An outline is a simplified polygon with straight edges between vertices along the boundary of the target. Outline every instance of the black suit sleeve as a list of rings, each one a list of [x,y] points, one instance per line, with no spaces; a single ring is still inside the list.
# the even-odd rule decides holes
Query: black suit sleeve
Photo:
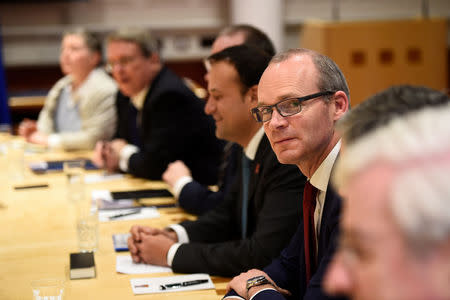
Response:
[[[224,195],[223,191],[214,192],[210,190],[205,186],[195,181],[192,181],[184,186],[179,196],[178,200],[179,206],[186,210],[188,212],[194,214],[201,215],[215,207],[224,200]]]
[[[147,115],[142,117],[142,124],[143,148],[138,152],[132,155],[129,160],[129,173],[139,177],[159,180],[170,162],[181,160],[190,168],[195,179],[203,183],[212,184],[216,183],[217,171],[221,149],[219,142],[215,137],[212,122],[203,112],[203,104],[196,98],[188,97],[176,91],[168,91],[158,95],[152,95],[156,100],[147,103],[142,113]]]
[[[235,180],[230,192],[220,205],[196,221],[182,223],[186,230],[191,243],[180,245],[172,263],[172,269],[176,272],[187,273],[202,272],[224,276],[233,276],[251,268],[261,268],[269,263],[279,252],[289,240],[298,224],[301,212],[301,198],[304,182],[303,178],[296,167],[279,164],[274,156],[275,162],[265,165],[265,169],[255,194],[255,203],[262,203],[254,218],[253,225],[249,224],[250,235],[242,240],[240,236],[241,228],[240,212],[240,180]]]

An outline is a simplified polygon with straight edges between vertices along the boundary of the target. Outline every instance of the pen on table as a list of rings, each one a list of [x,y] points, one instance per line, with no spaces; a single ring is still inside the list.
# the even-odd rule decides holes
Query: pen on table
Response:
[[[197,280],[187,281],[177,283],[173,283],[169,284],[160,285],[160,288],[161,290],[170,289],[184,287],[201,284],[206,283],[210,280],[207,279],[201,279]]]
[[[114,215],[110,216],[109,217],[110,220],[115,219],[122,217],[131,215],[135,214],[140,213],[140,209],[136,209],[138,210],[135,210],[127,212]]]
[[[28,185],[20,186],[16,186],[13,188],[17,190],[24,189],[39,188],[43,188],[48,187],[48,184],[37,184],[35,185]]]
[[[143,284],[139,285],[135,285],[134,288],[147,288],[150,286],[147,284]]]

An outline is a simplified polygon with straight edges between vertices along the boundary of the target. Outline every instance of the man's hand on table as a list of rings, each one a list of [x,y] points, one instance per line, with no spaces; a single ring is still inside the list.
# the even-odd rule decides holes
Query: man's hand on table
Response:
[[[131,235],[128,240],[128,245],[133,261],[138,263],[140,262],[157,265],[167,266],[167,253],[171,246],[178,241],[176,233],[165,229],[163,230],[155,228],[135,225],[130,230]]]

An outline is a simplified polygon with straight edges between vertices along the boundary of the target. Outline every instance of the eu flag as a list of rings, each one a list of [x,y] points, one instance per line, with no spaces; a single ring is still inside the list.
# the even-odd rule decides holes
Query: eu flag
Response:
[[[2,41],[1,26],[0,29],[0,124],[5,124],[5,123],[9,124],[11,123],[11,119],[10,114],[8,103],[8,97],[7,93],[6,82],[5,71],[3,61],[3,46]]]

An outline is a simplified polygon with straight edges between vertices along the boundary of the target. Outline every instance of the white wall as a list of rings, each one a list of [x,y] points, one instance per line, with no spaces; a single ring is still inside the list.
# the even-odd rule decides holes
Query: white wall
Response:
[[[200,59],[208,55],[209,49],[200,46],[200,40],[204,37],[214,36],[220,28],[229,23],[229,3],[225,0],[86,0],[65,3],[13,4],[0,4],[0,22],[3,26],[4,62],[9,66],[20,65],[57,64],[60,36],[64,29],[78,24],[102,34],[106,33],[120,26],[131,25],[145,26],[153,30],[163,41],[163,56],[168,60]],[[310,19],[333,20],[333,3],[339,3],[340,20],[415,18],[421,15],[421,0],[284,0],[284,17],[285,29],[284,48],[299,46],[299,33],[302,23]],[[429,15],[450,18],[450,0],[429,0]]]

